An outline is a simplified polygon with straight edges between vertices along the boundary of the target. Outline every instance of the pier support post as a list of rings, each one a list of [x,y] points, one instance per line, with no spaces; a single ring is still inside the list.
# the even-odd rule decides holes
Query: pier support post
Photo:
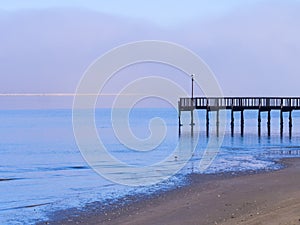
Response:
[[[219,135],[219,110],[217,110],[216,113],[216,134],[218,138]]]
[[[283,112],[284,111],[280,110],[280,133],[281,139],[283,136]]]
[[[271,134],[271,110],[268,110],[268,119],[267,123],[268,129],[268,135],[270,138]]]
[[[191,125],[190,123],[191,127],[191,136],[193,136],[193,129],[195,124],[194,121],[194,117],[193,108],[191,111]]]
[[[209,136],[209,111],[207,108],[206,113],[206,134],[208,138]]]
[[[192,109],[190,112],[191,119],[191,123],[189,124],[193,127],[195,125],[194,122],[194,114]]]
[[[181,100],[179,100],[178,103],[178,130],[179,138],[181,135],[181,125],[182,127],[181,118]]]
[[[258,136],[261,137],[261,112],[259,109],[258,114]]]
[[[179,124],[178,128],[179,136],[181,135],[181,125],[182,127],[181,118],[181,110],[179,110],[178,119],[178,126]]]
[[[289,113],[289,136],[291,139],[292,133],[292,109]]]
[[[234,136],[234,112],[232,108],[231,113],[231,136]]]
[[[241,110],[241,136],[243,136],[244,132],[244,110]]]

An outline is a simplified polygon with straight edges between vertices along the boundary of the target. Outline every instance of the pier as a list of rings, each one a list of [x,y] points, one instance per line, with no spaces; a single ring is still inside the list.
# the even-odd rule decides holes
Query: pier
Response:
[[[180,135],[182,125],[181,120],[181,113],[184,111],[189,111],[191,116],[191,128],[193,131],[194,121],[194,110],[206,110],[206,133],[209,137],[209,116],[210,118],[209,112],[216,111],[216,124],[217,136],[219,132],[219,110],[231,110],[231,119],[230,123],[231,127],[231,134],[234,135],[234,112],[239,112],[241,116],[240,124],[241,134],[242,136],[244,133],[244,110],[257,110],[258,114],[257,121],[258,131],[258,135],[261,136],[261,112],[267,112],[267,122],[268,136],[272,135],[271,134],[271,110],[280,110],[280,135],[283,136],[283,113],[285,112],[289,113],[289,132],[290,138],[292,133],[292,110],[300,110],[300,97],[193,97],[191,98],[180,98],[178,102],[178,110],[179,114],[178,118],[179,122],[179,133]]]

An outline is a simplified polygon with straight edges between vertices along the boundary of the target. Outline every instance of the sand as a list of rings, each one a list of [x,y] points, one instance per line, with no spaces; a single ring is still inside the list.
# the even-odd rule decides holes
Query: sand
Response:
[[[100,206],[98,208],[94,206],[86,209],[85,211],[69,210],[57,215],[53,221],[48,221],[47,224],[100,224],[115,225],[119,224],[126,225],[181,225],[185,224],[192,225],[202,225],[219,224],[230,225],[239,224],[256,225],[260,224],[264,225],[275,224],[300,224],[300,159],[286,159],[281,162],[288,166],[281,170],[276,171],[234,175],[223,174],[219,175],[192,175],[190,185],[153,196],[153,197],[140,200],[135,199],[132,203],[103,212]]]

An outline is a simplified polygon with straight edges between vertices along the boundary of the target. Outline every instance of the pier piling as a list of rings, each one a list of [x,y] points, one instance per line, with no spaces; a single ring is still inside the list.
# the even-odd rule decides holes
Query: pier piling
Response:
[[[267,122],[268,132],[268,136],[272,135],[271,134],[271,110],[268,110],[268,118]]]
[[[283,122],[284,124],[283,119],[283,110],[280,110],[280,135],[282,138],[283,134],[283,124],[284,126]]]
[[[206,110],[206,136],[209,137],[209,110]]]
[[[231,108],[231,136],[235,135],[234,134],[234,112]]]
[[[258,135],[260,138],[261,134],[261,112],[262,111],[258,110]]]
[[[241,136],[243,136],[244,132],[244,110],[241,110]]]
[[[292,133],[292,111],[293,110],[289,111],[289,135],[291,139]]]
[[[216,113],[216,132],[217,138],[219,135],[219,123],[220,125],[219,116],[219,110],[217,110]]]

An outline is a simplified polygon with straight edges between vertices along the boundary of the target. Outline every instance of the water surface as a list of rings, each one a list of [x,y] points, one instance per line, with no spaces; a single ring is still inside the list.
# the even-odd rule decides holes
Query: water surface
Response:
[[[135,166],[141,166],[150,165],[164,159],[171,154],[180,140],[184,143],[193,143],[196,147],[195,152],[191,153],[190,144],[181,146],[181,150],[194,156],[183,169],[166,182],[155,186],[134,188],[117,184],[105,179],[97,174],[84,160],[78,148],[73,134],[71,110],[4,110],[0,111],[0,204],[0,224],[29,224],[45,219],[54,211],[74,207],[82,207],[87,203],[95,201],[112,201],[127,194],[147,193],[184,184],[184,176],[191,173],[200,173],[198,166],[208,142],[205,129],[205,112],[199,112],[199,122],[194,129],[194,136],[190,136],[189,113],[183,113],[183,125],[180,138],[178,134],[178,125],[176,109],[134,109],[130,115],[129,123],[134,134],[140,138],[146,138],[151,134],[148,125],[151,118],[159,117],[164,120],[168,130],[165,139],[154,151],[144,152],[132,151],[118,141],[112,128],[109,109],[97,109],[95,119],[99,136],[112,155],[122,161]],[[239,114],[235,113],[235,135],[231,138],[229,123],[227,119],[228,127],[221,147],[211,166],[202,173],[218,173],[226,171],[242,171],[264,169],[277,169],[281,167],[275,161],[283,157],[298,157],[300,152],[300,116],[299,112],[293,112],[293,133],[290,139],[288,132],[288,114],[284,114],[284,135],[281,139],[279,132],[279,112],[272,112],[272,131],[271,137],[267,137],[266,114],[262,114],[262,137],[257,137],[257,112],[247,111],[245,115],[245,124],[244,137],[239,134]],[[210,130],[211,138],[215,133],[215,127],[212,121]],[[136,174],[130,174],[127,179],[133,179]],[[182,158],[174,158],[174,163],[178,162]],[[124,119],[124,125],[128,122]],[[215,117],[212,112],[211,118]]]

